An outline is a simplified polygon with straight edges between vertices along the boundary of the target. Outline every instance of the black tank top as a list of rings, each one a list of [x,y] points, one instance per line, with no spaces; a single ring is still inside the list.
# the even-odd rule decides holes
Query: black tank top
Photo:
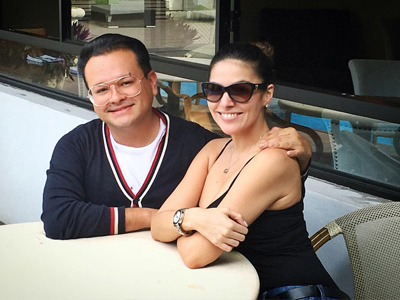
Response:
[[[253,265],[258,273],[260,281],[260,298],[262,292],[277,287],[291,285],[311,285],[320,284],[333,287],[337,287],[336,285],[319,260],[312,248],[306,228],[303,213],[304,182],[303,181],[302,192],[302,200],[287,209],[279,210],[266,210],[248,227],[249,231],[244,242],[243,242],[235,249],[243,254]],[[227,191],[209,205],[208,208],[217,207],[228,193],[242,171],[254,157],[249,159],[236,176],[230,185]],[[227,146],[231,141],[230,139],[216,159],[218,159]],[[251,199],[246,199],[249,205],[251,205]]]

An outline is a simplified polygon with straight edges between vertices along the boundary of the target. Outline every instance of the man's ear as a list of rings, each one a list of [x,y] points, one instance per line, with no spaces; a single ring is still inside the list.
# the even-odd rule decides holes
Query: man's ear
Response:
[[[151,87],[153,91],[154,96],[157,95],[158,91],[157,86],[157,81],[158,79],[156,74],[153,69],[147,74],[147,78],[151,85]]]

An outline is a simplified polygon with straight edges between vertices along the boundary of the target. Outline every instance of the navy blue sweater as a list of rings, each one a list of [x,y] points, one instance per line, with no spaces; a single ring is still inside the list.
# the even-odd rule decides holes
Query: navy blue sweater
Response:
[[[125,208],[138,207],[159,208],[181,180],[194,157],[206,143],[217,136],[197,124],[154,110],[166,125],[166,131],[144,184],[137,194],[133,194],[123,178],[111,144],[109,130],[106,124],[98,119],[79,126],[61,138],[55,147],[47,174],[47,179],[44,189],[42,218],[46,235],[51,238],[58,239],[65,239],[98,236],[121,233],[125,233]]]

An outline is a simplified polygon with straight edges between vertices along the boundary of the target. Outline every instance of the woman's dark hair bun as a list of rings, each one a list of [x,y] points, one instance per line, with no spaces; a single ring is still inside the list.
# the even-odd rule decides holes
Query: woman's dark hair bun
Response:
[[[273,58],[274,53],[274,49],[272,45],[265,41],[263,42],[258,41],[260,42],[253,42],[252,44],[256,46],[261,49],[262,52],[267,56],[271,58]]]

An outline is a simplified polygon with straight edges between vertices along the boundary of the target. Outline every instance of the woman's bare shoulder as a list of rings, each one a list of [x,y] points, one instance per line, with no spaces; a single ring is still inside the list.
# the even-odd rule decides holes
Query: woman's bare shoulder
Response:
[[[210,141],[204,146],[198,154],[197,157],[202,158],[207,158],[208,160],[213,162],[215,159],[219,154],[223,148],[228,142],[231,139],[227,138],[218,138]]]
[[[208,150],[220,150],[232,139],[228,138],[218,138],[210,141],[206,144],[205,148],[208,148]]]
[[[272,148],[266,148],[259,153],[256,157],[260,167],[264,166],[268,166],[268,169],[275,167],[279,169],[286,169],[289,171],[293,171],[300,167],[299,166],[297,160],[288,156],[286,150],[282,149]]]
[[[256,156],[259,156],[263,158],[264,159],[273,161],[276,160],[283,161],[288,159],[290,160],[291,159],[287,154],[285,149],[273,148],[266,148],[262,150],[261,150],[259,154]]]

